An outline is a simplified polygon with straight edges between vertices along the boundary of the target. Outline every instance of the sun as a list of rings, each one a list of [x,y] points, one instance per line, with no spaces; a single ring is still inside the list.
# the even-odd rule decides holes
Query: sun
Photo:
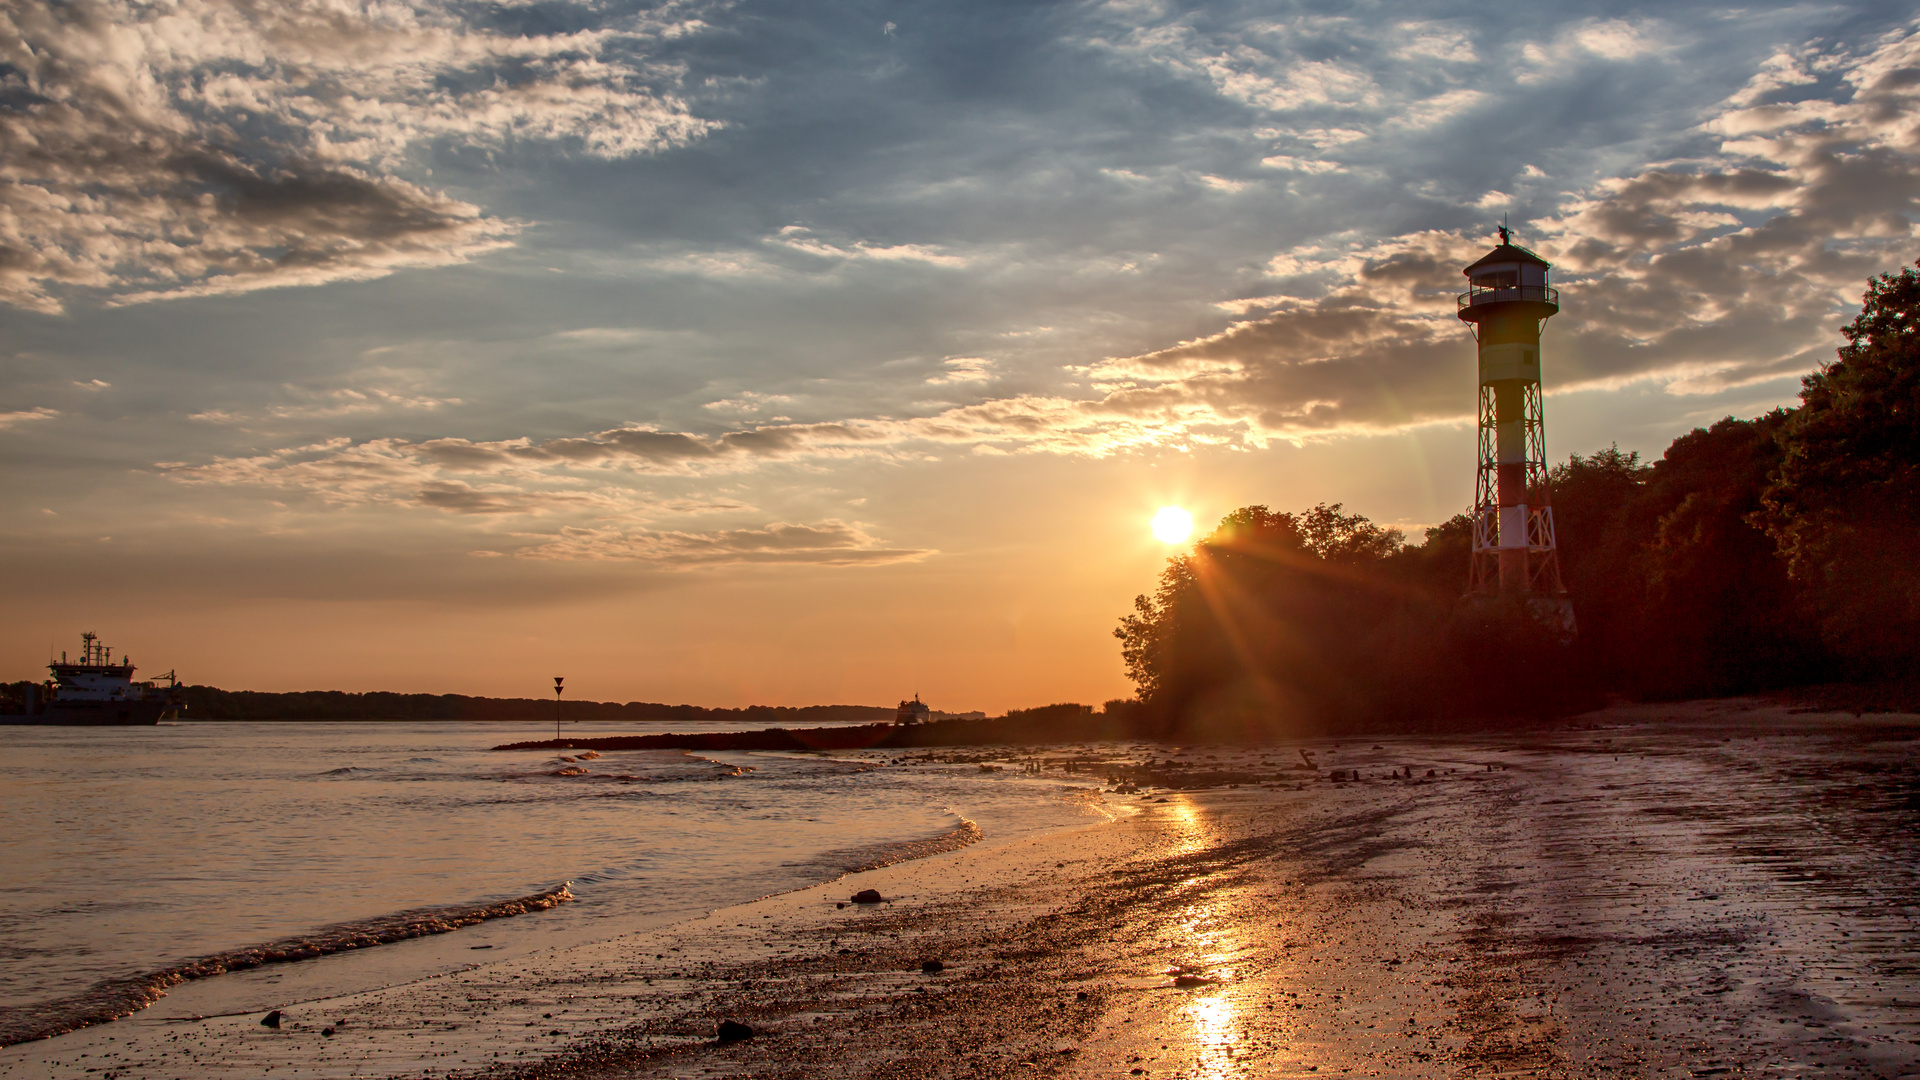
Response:
[[[1152,532],[1157,539],[1168,544],[1178,544],[1183,542],[1192,534],[1193,520],[1192,514],[1181,508],[1169,506],[1159,509],[1152,520]]]

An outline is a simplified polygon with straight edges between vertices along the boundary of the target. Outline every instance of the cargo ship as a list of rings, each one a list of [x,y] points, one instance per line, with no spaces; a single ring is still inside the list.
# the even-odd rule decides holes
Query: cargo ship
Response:
[[[73,725],[151,725],[179,715],[178,684],[173,672],[167,672],[165,687],[156,681],[134,682],[135,667],[124,655],[115,663],[109,648],[92,632],[82,633],[82,651],[78,662],[70,662],[64,650],[59,661],[47,665],[52,678],[45,684],[29,684],[23,700],[11,703],[17,711],[0,714],[0,724]]]
[[[920,701],[917,692],[911,701],[901,701],[896,711],[894,723],[901,725],[911,725],[927,722],[930,718],[930,708]]]

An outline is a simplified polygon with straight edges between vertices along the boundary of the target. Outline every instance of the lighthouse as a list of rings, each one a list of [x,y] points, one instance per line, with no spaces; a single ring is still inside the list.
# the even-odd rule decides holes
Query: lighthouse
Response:
[[[1545,458],[1541,382],[1541,332],[1544,321],[1559,311],[1558,291],[1549,285],[1550,264],[1538,255],[1511,242],[1508,228],[1501,226],[1500,245],[1464,269],[1470,287],[1458,296],[1458,317],[1470,326],[1478,345],[1478,453],[1470,595],[1519,599],[1542,617],[1573,632],[1573,614],[1561,579]]]

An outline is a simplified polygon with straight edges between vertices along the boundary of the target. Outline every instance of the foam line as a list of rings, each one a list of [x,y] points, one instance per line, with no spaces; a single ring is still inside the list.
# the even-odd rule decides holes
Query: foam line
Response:
[[[566,882],[557,887],[519,898],[488,904],[411,910],[325,927],[301,936],[201,957],[140,974],[103,980],[72,997],[22,1006],[0,1007],[0,1047],[49,1037],[128,1015],[152,1005],[171,987],[184,982],[277,963],[286,963],[452,931],[489,920],[549,909],[574,898]]]

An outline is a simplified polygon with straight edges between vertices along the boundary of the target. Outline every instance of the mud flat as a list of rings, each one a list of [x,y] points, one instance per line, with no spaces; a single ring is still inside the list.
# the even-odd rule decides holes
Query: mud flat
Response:
[[[1749,701],[1608,710],[1544,732],[1494,738],[1370,739],[1261,748],[1150,748],[1170,786],[1106,798],[1111,822],[1009,843],[985,842],[647,932],[451,973],[349,998],[286,1003],[280,1030],[260,1026],[258,1015],[198,1017],[196,983],[133,1018],[0,1052],[0,1077],[871,1077],[1674,1076],[1920,1076],[1920,717],[1800,713]],[[1176,790],[1167,761],[1221,775],[1254,775],[1304,748],[1319,766],[1235,787]],[[1091,773],[1141,762],[1137,747],[1075,746],[1044,753]],[[712,1036],[722,1018],[751,1025],[754,1038],[721,1045]],[[874,906],[845,903],[866,887],[894,899]]]

